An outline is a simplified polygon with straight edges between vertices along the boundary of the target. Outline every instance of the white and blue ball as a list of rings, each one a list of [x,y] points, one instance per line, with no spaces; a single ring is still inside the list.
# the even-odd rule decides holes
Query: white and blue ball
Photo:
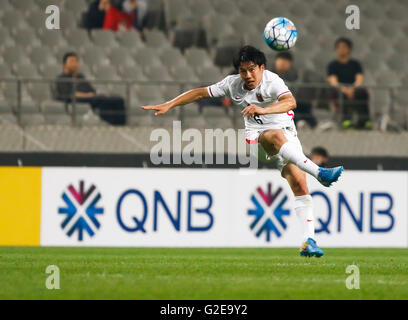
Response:
[[[296,27],[293,22],[288,19],[284,17],[278,17],[269,21],[265,28],[264,33],[264,39],[268,46],[274,50],[279,51],[283,51],[288,50],[294,46],[298,37],[298,33]]]

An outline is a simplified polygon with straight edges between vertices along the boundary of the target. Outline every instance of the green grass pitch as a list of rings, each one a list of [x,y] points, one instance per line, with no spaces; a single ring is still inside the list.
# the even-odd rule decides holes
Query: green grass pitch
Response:
[[[326,249],[326,255],[320,259],[299,257],[296,248],[274,249],[251,248],[245,249],[226,249],[207,248],[203,249],[167,248],[26,248],[0,247],[0,299],[408,299],[408,249]],[[47,290],[44,283],[49,275],[45,272],[47,265],[57,265],[60,270],[60,290]],[[351,264],[358,265],[360,272],[360,290],[350,290],[346,288],[345,281],[348,276],[345,268]]]

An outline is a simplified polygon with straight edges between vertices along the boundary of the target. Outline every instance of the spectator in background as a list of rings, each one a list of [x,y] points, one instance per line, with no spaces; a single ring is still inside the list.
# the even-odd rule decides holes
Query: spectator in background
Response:
[[[327,167],[329,159],[329,155],[328,151],[325,148],[321,147],[314,147],[311,152],[310,159],[316,164],[321,167]]]
[[[108,8],[109,1],[100,0],[96,0],[91,3],[85,16],[85,27],[88,29],[102,29],[104,25],[105,18],[106,12]]]
[[[103,5],[107,8],[104,22],[103,29],[107,30],[116,31],[129,30],[134,28],[133,26],[136,21],[136,15],[134,11],[137,7],[137,1],[131,1],[129,9],[132,13],[127,13],[120,10],[112,4],[110,0],[100,0],[106,4]]]
[[[277,74],[285,81],[290,82],[294,82],[298,80],[298,72],[293,66],[293,57],[291,53],[287,52],[280,52],[275,56],[274,63],[271,69],[271,71]],[[295,111],[295,116],[294,120],[297,126],[300,128],[306,123],[312,128],[315,128],[317,124],[317,121],[312,112],[312,107],[311,102],[307,101],[302,101],[301,96],[297,98],[297,107]],[[296,88],[292,91],[296,92]]]
[[[335,50],[337,55],[337,59],[329,63],[327,70],[328,78],[328,82],[337,90],[332,90],[330,96],[334,103],[335,109],[337,112],[341,107],[339,100],[339,91],[336,89],[340,89],[343,100],[342,119],[344,128],[349,128],[354,125],[357,128],[371,128],[372,124],[369,120],[368,95],[366,89],[360,87],[364,81],[363,70],[359,61],[351,58],[352,46],[351,40],[341,37],[335,41]],[[357,122],[353,125],[352,120],[353,113],[357,114]]]
[[[78,55],[73,52],[67,52],[63,58],[63,73],[58,76],[56,83],[56,99],[70,104],[75,96],[77,102],[86,103],[90,103],[94,112],[96,109],[102,119],[113,125],[125,125],[125,109],[124,100],[120,97],[110,97],[101,95],[97,95],[96,91],[88,81],[86,81],[83,74],[79,73],[80,63]],[[58,79],[70,79],[68,78],[82,80],[77,83],[74,92],[74,83],[67,81],[58,81]]]
[[[146,0],[122,0],[122,6],[121,4],[122,11],[123,11],[129,14],[134,13],[136,17],[136,19],[133,25],[135,29],[139,30],[143,35],[146,24],[147,4]]]

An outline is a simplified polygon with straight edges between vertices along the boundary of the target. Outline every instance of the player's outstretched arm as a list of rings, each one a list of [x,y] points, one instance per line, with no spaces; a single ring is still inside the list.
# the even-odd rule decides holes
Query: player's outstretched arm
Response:
[[[155,110],[155,116],[164,114],[174,107],[188,104],[201,99],[210,97],[208,92],[206,88],[198,88],[186,92],[178,96],[172,100],[167,102],[163,104],[157,105],[143,106],[142,108],[145,110]]]

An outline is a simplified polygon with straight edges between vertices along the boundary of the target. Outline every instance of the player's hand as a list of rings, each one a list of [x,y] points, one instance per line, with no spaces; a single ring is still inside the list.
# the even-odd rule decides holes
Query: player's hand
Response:
[[[155,116],[160,115],[162,115],[168,112],[171,108],[171,106],[167,103],[164,104],[151,106],[143,106],[142,109],[147,110],[155,110]]]
[[[260,115],[263,114],[264,111],[263,108],[260,107],[256,105],[249,105],[244,109],[242,111],[243,117],[247,117],[249,119],[256,115]]]

